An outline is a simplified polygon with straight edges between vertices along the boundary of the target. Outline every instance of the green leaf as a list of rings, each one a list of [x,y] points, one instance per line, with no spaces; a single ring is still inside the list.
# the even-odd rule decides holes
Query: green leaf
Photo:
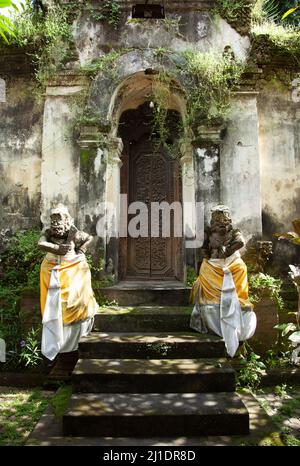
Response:
[[[298,331],[293,333],[287,338],[294,343],[300,343],[300,331]]]
[[[0,15],[0,33],[6,43],[9,43],[7,38],[6,35],[7,33],[10,37],[11,36],[15,37],[14,31],[14,27],[10,20],[6,17],[2,15]]]
[[[4,23],[3,24],[2,19],[0,16],[0,29],[3,31],[8,33],[9,34],[13,35],[13,31]]]
[[[12,5],[12,1],[10,0],[0,0],[0,8],[3,8],[8,7]]]
[[[9,42],[7,38],[4,33],[3,33],[1,29],[1,24],[0,26],[0,35],[3,39],[5,42],[5,43],[9,44]]]
[[[283,20],[293,13],[300,8],[300,5],[299,5],[295,7],[290,9],[286,12],[284,14],[281,19]]]
[[[2,21],[3,21],[7,23],[12,29],[13,27],[13,25],[11,21],[6,16],[2,15],[0,15],[1,22]]]
[[[283,324],[278,324],[274,326],[275,329],[283,331],[289,324],[285,324],[287,323]]]
[[[13,3],[12,4],[11,6],[13,7],[15,11],[19,13],[20,10],[19,9],[17,5]],[[23,9],[23,12],[25,8],[24,4],[21,4],[21,5]]]
[[[297,329],[296,325],[292,323],[288,323],[285,329],[283,330],[282,335],[283,336],[288,335],[286,334],[290,332],[291,331],[293,331]]]

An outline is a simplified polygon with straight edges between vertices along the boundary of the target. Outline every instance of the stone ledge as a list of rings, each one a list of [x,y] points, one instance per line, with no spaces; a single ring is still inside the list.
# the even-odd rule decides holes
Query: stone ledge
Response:
[[[143,446],[171,446],[175,447],[196,446],[222,446],[263,445],[267,444],[278,445],[274,440],[280,436],[275,426],[268,415],[263,410],[256,399],[250,394],[241,393],[240,396],[248,409],[250,417],[250,435],[221,436],[193,437],[188,437],[184,436],[180,437],[141,438],[137,439],[133,437],[126,438],[72,437],[62,437],[62,419],[54,417],[53,410],[50,406],[43,415],[33,431],[29,436],[26,445],[29,446],[104,446],[108,447],[121,446],[125,447],[138,445]]]
[[[20,388],[31,388],[43,386],[47,378],[47,374],[40,373],[22,372],[5,372],[0,371],[0,386],[6,386]]]
[[[164,6],[167,13],[173,11],[171,12],[182,11],[188,11],[192,10],[201,11],[201,10],[206,11],[212,10],[215,6],[215,0],[180,0],[182,1],[174,0],[165,0],[161,2]],[[134,4],[139,3],[133,0],[117,0],[121,11],[127,11],[131,9]],[[74,3],[74,0],[60,0],[60,4],[70,4]],[[75,3],[83,5],[87,2],[84,0],[80,0]],[[102,5],[94,5],[94,9],[97,10],[101,9]]]
[[[283,384],[292,385],[296,385],[300,386],[300,368],[295,368],[286,369],[280,368],[272,369],[267,371],[263,374],[260,386],[263,387],[274,386]]]
[[[263,371],[261,381],[259,387],[270,387],[283,384],[300,386],[300,367],[281,368],[276,368]],[[230,366],[238,373],[244,366],[239,363],[237,359],[235,359],[230,361]]]

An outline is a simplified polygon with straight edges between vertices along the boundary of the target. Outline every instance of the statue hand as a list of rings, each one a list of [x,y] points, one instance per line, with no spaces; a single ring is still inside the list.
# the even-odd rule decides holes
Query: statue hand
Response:
[[[210,258],[214,259],[218,259],[219,257],[219,253],[218,249],[214,249],[210,251],[212,252],[211,253]]]
[[[64,255],[68,253],[72,248],[72,245],[70,244],[60,244],[58,250],[58,254],[60,255]]]
[[[219,258],[225,259],[226,257],[226,248],[225,246],[221,246],[218,251],[219,253]]]

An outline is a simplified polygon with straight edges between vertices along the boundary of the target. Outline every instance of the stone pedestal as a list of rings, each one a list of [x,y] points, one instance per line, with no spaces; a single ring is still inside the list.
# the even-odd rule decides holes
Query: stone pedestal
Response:
[[[257,326],[255,334],[252,339],[249,340],[249,343],[255,352],[261,355],[265,354],[276,342],[278,337],[278,331],[273,327],[279,323],[279,318],[278,311],[276,305],[270,296],[270,291],[266,289],[262,291],[262,298],[259,302],[255,304],[254,310],[256,314],[257,318]]]

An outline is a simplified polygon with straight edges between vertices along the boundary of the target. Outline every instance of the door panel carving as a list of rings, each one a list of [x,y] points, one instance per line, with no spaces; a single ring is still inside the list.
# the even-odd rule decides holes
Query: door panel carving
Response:
[[[121,193],[128,195],[128,203],[139,201],[145,203],[149,206],[148,222],[149,228],[152,222],[156,221],[156,237],[150,237],[150,231],[148,237],[131,238],[130,235],[120,238],[119,247],[119,261],[118,270],[120,279],[140,279],[144,280],[155,279],[159,280],[168,279],[174,279],[183,280],[183,261],[182,238],[173,238],[171,229],[171,238],[162,237],[162,215],[157,219],[151,218],[150,207],[151,202],[164,202],[172,203],[176,201],[181,202],[181,183],[179,162],[174,160],[162,150],[156,150],[151,138],[155,136],[153,129],[153,109],[149,106],[149,102],[145,102],[136,109],[130,109],[124,112],[119,121],[118,136],[122,138],[124,146],[122,157],[121,180]],[[169,110],[167,115],[170,143],[172,144],[177,140],[180,115],[175,110]],[[128,215],[128,222],[139,213],[138,211],[133,215]]]
[[[148,226],[149,238],[128,238],[128,243],[127,276],[139,278],[146,277],[156,279],[168,279],[176,277],[175,267],[176,263],[175,257],[176,251],[175,242],[179,240],[172,237],[173,225],[173,215],[171,215],[171,237],[166,238],[162,237],[162,216],[161,212],[158,218],[151,216],[151,203],[156,202],[160,203],[163,202],[172,203],[178,197],[178,190],[176,184],[178,181],[178,170],[177,163],[167,154],[162,151],[154,151],[150,141],[145,141],[131,146],[129,157],[129,203],[138,201],[143,202],[148,205]],[[156,223],[157,232],[159,232],[159,237],[154,237],[150,235],[151,221]],[[128,222],[133,217],[128,216]]]

